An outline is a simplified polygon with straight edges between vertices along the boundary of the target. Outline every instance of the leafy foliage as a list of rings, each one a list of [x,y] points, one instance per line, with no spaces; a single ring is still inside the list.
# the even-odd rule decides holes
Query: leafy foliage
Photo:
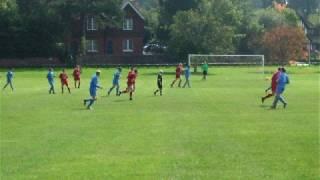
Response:
[[[284,26],[280,26],[274,28],[267,32],[263,35],[262,44],[265,50],[268,59],[272,59],[280,63],[281,64],[285,64],[290,60],[297,60],[303,57],[303,48],[306,44],[307,41],[304,33],[302,29],[297,27]]]

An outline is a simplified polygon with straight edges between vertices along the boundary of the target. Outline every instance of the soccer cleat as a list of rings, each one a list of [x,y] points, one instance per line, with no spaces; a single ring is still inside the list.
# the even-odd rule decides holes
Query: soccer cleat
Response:
[[[276,107],[275,106],[271,106],[270,109],[276,109]]]
[[[90,106],[91,107],[87,107],[88,110],[92,110],[94,109]]]
[[[86,105],[86,100],[83,100],[83,103],[85,107]]]
[[[283,108],[285,109],[287,107],[287,103],[284,103]]]
[[[263,104],[265,100],[263,96],[261,99],[262,104]]]
[[[131,96],[129,100],[132,101],[133,100]]]
[[[154,93],[154,96],[156,96],[156,90]]]

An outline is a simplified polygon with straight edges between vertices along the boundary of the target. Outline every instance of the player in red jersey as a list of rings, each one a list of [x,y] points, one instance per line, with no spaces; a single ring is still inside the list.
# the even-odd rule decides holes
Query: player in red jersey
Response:
[[[63,68],[62,73],[60,73],[59,77],[61,81],[61,83],[62,95],[64,92],[64,86],[66,86],[69,92],[70,93],[71,93],[70,89],[68,85],[68,76],[65,71],[65,68],[64,70]]]
[[[134,71],[136,71],[135,68],[132,67],[129,73],[128,72],[127,81],[127,86],[126,90],[123,91],[119,93],[119,97],[122,93],[130,93],[130,100],[132,100],[132,96],[135,89],[135,88],[136,72]]]
[[[278,68],[278,71],[273,74],[272,76],[271,83],[271,87],[270,87],[264,91],[267,92],[271,89],[271,92],[269,93],[265,96],[261,98],[262,103],[264,103],[264,102],[266,99],[271,97],[275,95],[276,90],[277,86],[277,80],[281,71],[281,68]]]
[[[171,83],[171,88],[172,88],[174,84],[175,84],[177,80],[179,80],[178,87],[181,87],[181,83],[182,79],[181,80],[181,75],[183,71],[183,67],[182,63],[179,63],[179,64],[176,69],[176,76],[175,80]]]
[[[75,88],[80,88],[80,80],[81,70],[79,65],[77,65],[74,70],[73,73],[74,80],[74,84]],[[77,84],[78,81],[78,86]]]

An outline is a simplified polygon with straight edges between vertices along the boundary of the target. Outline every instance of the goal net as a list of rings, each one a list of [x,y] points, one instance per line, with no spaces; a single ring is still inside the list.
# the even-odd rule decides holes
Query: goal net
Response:
[[[188,65],[192,67],[202,66],[201,65],[205,62],[209,63],[208,64],[208,65],[219,66],[256,66],[260,73],[260,70],[262,74],[264,74],[264,70],[265,62],[264,55],[223,55],[203,54],[189,54],[188,57]]]

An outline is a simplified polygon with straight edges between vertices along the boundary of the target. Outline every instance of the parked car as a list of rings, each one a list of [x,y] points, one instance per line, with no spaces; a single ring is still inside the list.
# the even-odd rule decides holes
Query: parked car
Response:
[[[166,52],[167,48],[167,46],[163,45],[164,44],[153,42],[155,43],[150,43],[146,44],[143,48],[143,55],[157,55],[164,54]]]

